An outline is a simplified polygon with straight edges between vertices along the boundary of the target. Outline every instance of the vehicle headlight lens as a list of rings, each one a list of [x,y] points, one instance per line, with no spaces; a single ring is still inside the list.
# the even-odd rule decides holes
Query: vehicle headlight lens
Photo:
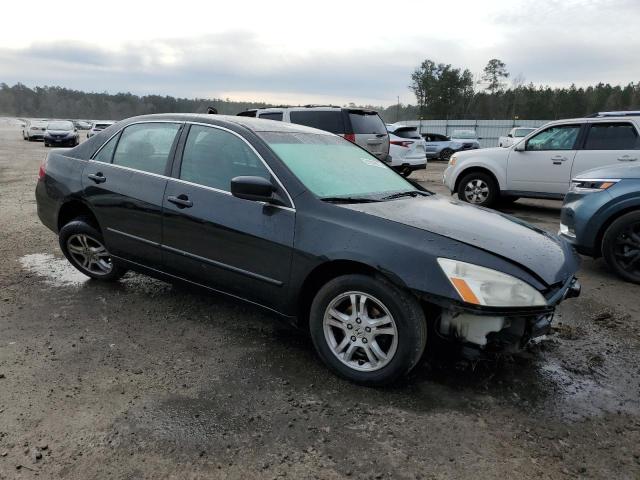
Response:
[[[535,289],[530,285],[510,275],[473,264],[445,258],[437,258],[438,263],[464,302],[482,306],[501,307],[530,307],[547,305],[545,298]]]
[[[449,162],[447,163],[451,166],[454,166],[456,163],[457,158],[455,154],[451,156]]]
[[[619,179],[594,179],[576,180],[574,179],[571,184],[570,189],[571,192],[580,193],[589,193],[602,191],[607,189],[619,182]]]

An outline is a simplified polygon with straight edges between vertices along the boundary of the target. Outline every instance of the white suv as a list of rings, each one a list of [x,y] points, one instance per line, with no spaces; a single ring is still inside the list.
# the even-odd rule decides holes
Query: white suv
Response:
[[[568,191],[573,177],[583,171],[606,165],[639,161],[640,155],[640,112],[601,112],[585,118],[564,120],[551,122],[539,128],[508,148],[495,148],[458,152],[451,157],[443,179],[445,185],[463,201],[484,206],[491,206],[499,200],[514,201],[521,197],[562,199]]]
[[[247,116],[299,124],[327,131],[341,136],[365,149],[382,161],[389,162],[389,135],[384,123],[376,111],[363,108],[345,108],[334,106],[307,105],[299,107],[275,107],[260,109],[252,109],[237,114],[241,116]]]

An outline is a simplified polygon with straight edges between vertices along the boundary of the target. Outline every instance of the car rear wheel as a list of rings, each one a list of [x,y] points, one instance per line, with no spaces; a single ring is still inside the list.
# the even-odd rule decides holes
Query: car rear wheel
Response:
[[[460,200],[476,205],[481,206],[488,207],[494,204],[499,195],[497,184],[493,178],[488,174],[481,172],[473,172],[464,176],[461,180],[458,187],[458,196]]]
[[[59,242],[61,249],[65,256],[74,267],[84,274],[95,279],[109,281],[115,281],[125,274],[126,270],[115,263],[105,246],[101,232],[91,224],[89,218],[79,217],[66,224],[59,232]]]
[[[338,375],[355,383],[368,386],[380,386],[390,384],[410,371],[421,358],[426,344],[427,326],[423,310],[416,298],[385,280],[364,275],[355,274],[342,276],[332,280],[322,287],[312,303],[310,315],[310,331],[314,345],[324,363]]]
[[[626,214],[615,220],[608,228],[605,232],[602,243],[602,252],[605,260],[612,270],[624,279],[631,282],[640,283],[640,211],[634,211]]]
[[[440,154],[440,157],[442,160],[449,161],[450,158],[454,152],[452,149],[446,148],[442,150]]]

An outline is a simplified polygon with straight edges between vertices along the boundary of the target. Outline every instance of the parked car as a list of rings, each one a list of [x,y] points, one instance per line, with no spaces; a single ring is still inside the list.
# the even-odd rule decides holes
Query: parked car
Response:
[[[26,133],[28,141],[42,140],[44,136],[44,133],[46,129],[48,122],[47,120],[35,120],[29,122],[29,126]]]
[[[21,127],[23,140],[27,141],[28,139],[28,132],[30,125],[30,120],[24,119],[25,120],[21,120]]]
[[[536,128],[522,127],[515,127],[505,136],[500,136],[498,140],[498,145],[501,147],[508,147],[516,143],[528,135],[536,130]]]
[[[110,121],[96,121],[91,128],[87,133],[87,138],[90,138],[105,129],[106,129],[115,123],[116,122]]]
[[[479,144],[480,143],[462,140],[453,140],[449,137],[441,134],[428,133],[422,135],[425,140],[425,146],[427,154],[427,158],[439,159],[448,161],[453,153],[463,150],[479,148]]]
[[[74,120],[73,122],[75,127],[79,130],[89,130],[92,128],[92,124],[90,122],[82,120]]]
[[[71,121],[65,120],[60,120],[56,121],[52,121],[48,122],[43,137],[45,147],[54,146],[62,146],[73,147],[79,145],[79,134]]]
[[[602,112],[589,117],[550,122],[509,148],[498,147],[469,152],[457,152],[451,158],[443,178],[445,185],[463,201],[490,207],[499,200],[512,201],[520,197],[562,199],[569,189],[572,178],[584,171],[601,166],[637,161],[640,157],[640,112]]]
[[[387,164],[403,176],[408,177],[413,171],[426,168],[427,160],[424,140],[418,132],[416,127],[397,125],[386,125],[389,132],[390,146],[389,154],[392,160]]]
[[[573,245],[582,254],[594,257],[603,257],[612,270],[627,281],[640,283],[640,165],[612,165],[584,172],[573,179],[569,193],[566,195],[561,212],[560,234]]]
[[[473,149],[479,149],[480,145],[479,141],[482,138],[478,136],[475,130],[471,129],[463,129],[461,130],[454,130],[450,137],[452,141],[462,143],[464,150]]]
[[[51,151],[40,169],[36,193],[38,214],[43,224],[57,233],[63,253],[76,269],[97,280],[118,280],[129,268],[168,280],[181,280],[265,307],[309,332],[320,357],[336,374],[365,385],[385,385],[411,370],[422,356],[427,341],[427,322],[454,345],[466,344],[481,349],[522,347],[532,338],[547,333],[556,304],[580,291],[574,276],[580,260],[569,244],[560,238],[502,214],[440,197],[408,182],[373,155],[335,134],[298,125],[236,116],[184,114],[160,114],[127,119],[72,149]]]
[[[344,108],[333,106],[325,106],[309,105],[302,107],[275,107],[263,109],[254,109],[239,113],[238,116],[254,117],[293,123],[321,129],[341,136],[365,149],[383,161],[388,161],[389,148],[389,136],[385,125],[376,111],[362,108]]]

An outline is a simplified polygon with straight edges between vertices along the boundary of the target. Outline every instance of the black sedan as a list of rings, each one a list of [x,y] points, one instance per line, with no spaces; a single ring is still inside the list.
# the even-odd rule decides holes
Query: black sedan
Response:
[[[57,121],[50,121],[47,126],[43,136],[45,147],[53,146],[72,147],[79,145],[79,135],[75,126],[71,121],[59,120]]]
[[[428,331],[459,346],[466,345],[480,350],[519,347],[548,331],[555,305],[580,291],[574,276],[579,260],[566,241],[504,215],[435,195],[404,179],[368,152],[339,136],[303,126],[244,117],[165,114],[132,118],[113,125],[74,149],[52,151],[41,167],[36,193],[39,218],[58,235],[62,252],[77,269],[94,279],[115,280],[131,269],[168,280],[181,280],[257,304],[308,330],[321,359],[338,374],[365,385],[385,385],[411,370],[425,352]]]

